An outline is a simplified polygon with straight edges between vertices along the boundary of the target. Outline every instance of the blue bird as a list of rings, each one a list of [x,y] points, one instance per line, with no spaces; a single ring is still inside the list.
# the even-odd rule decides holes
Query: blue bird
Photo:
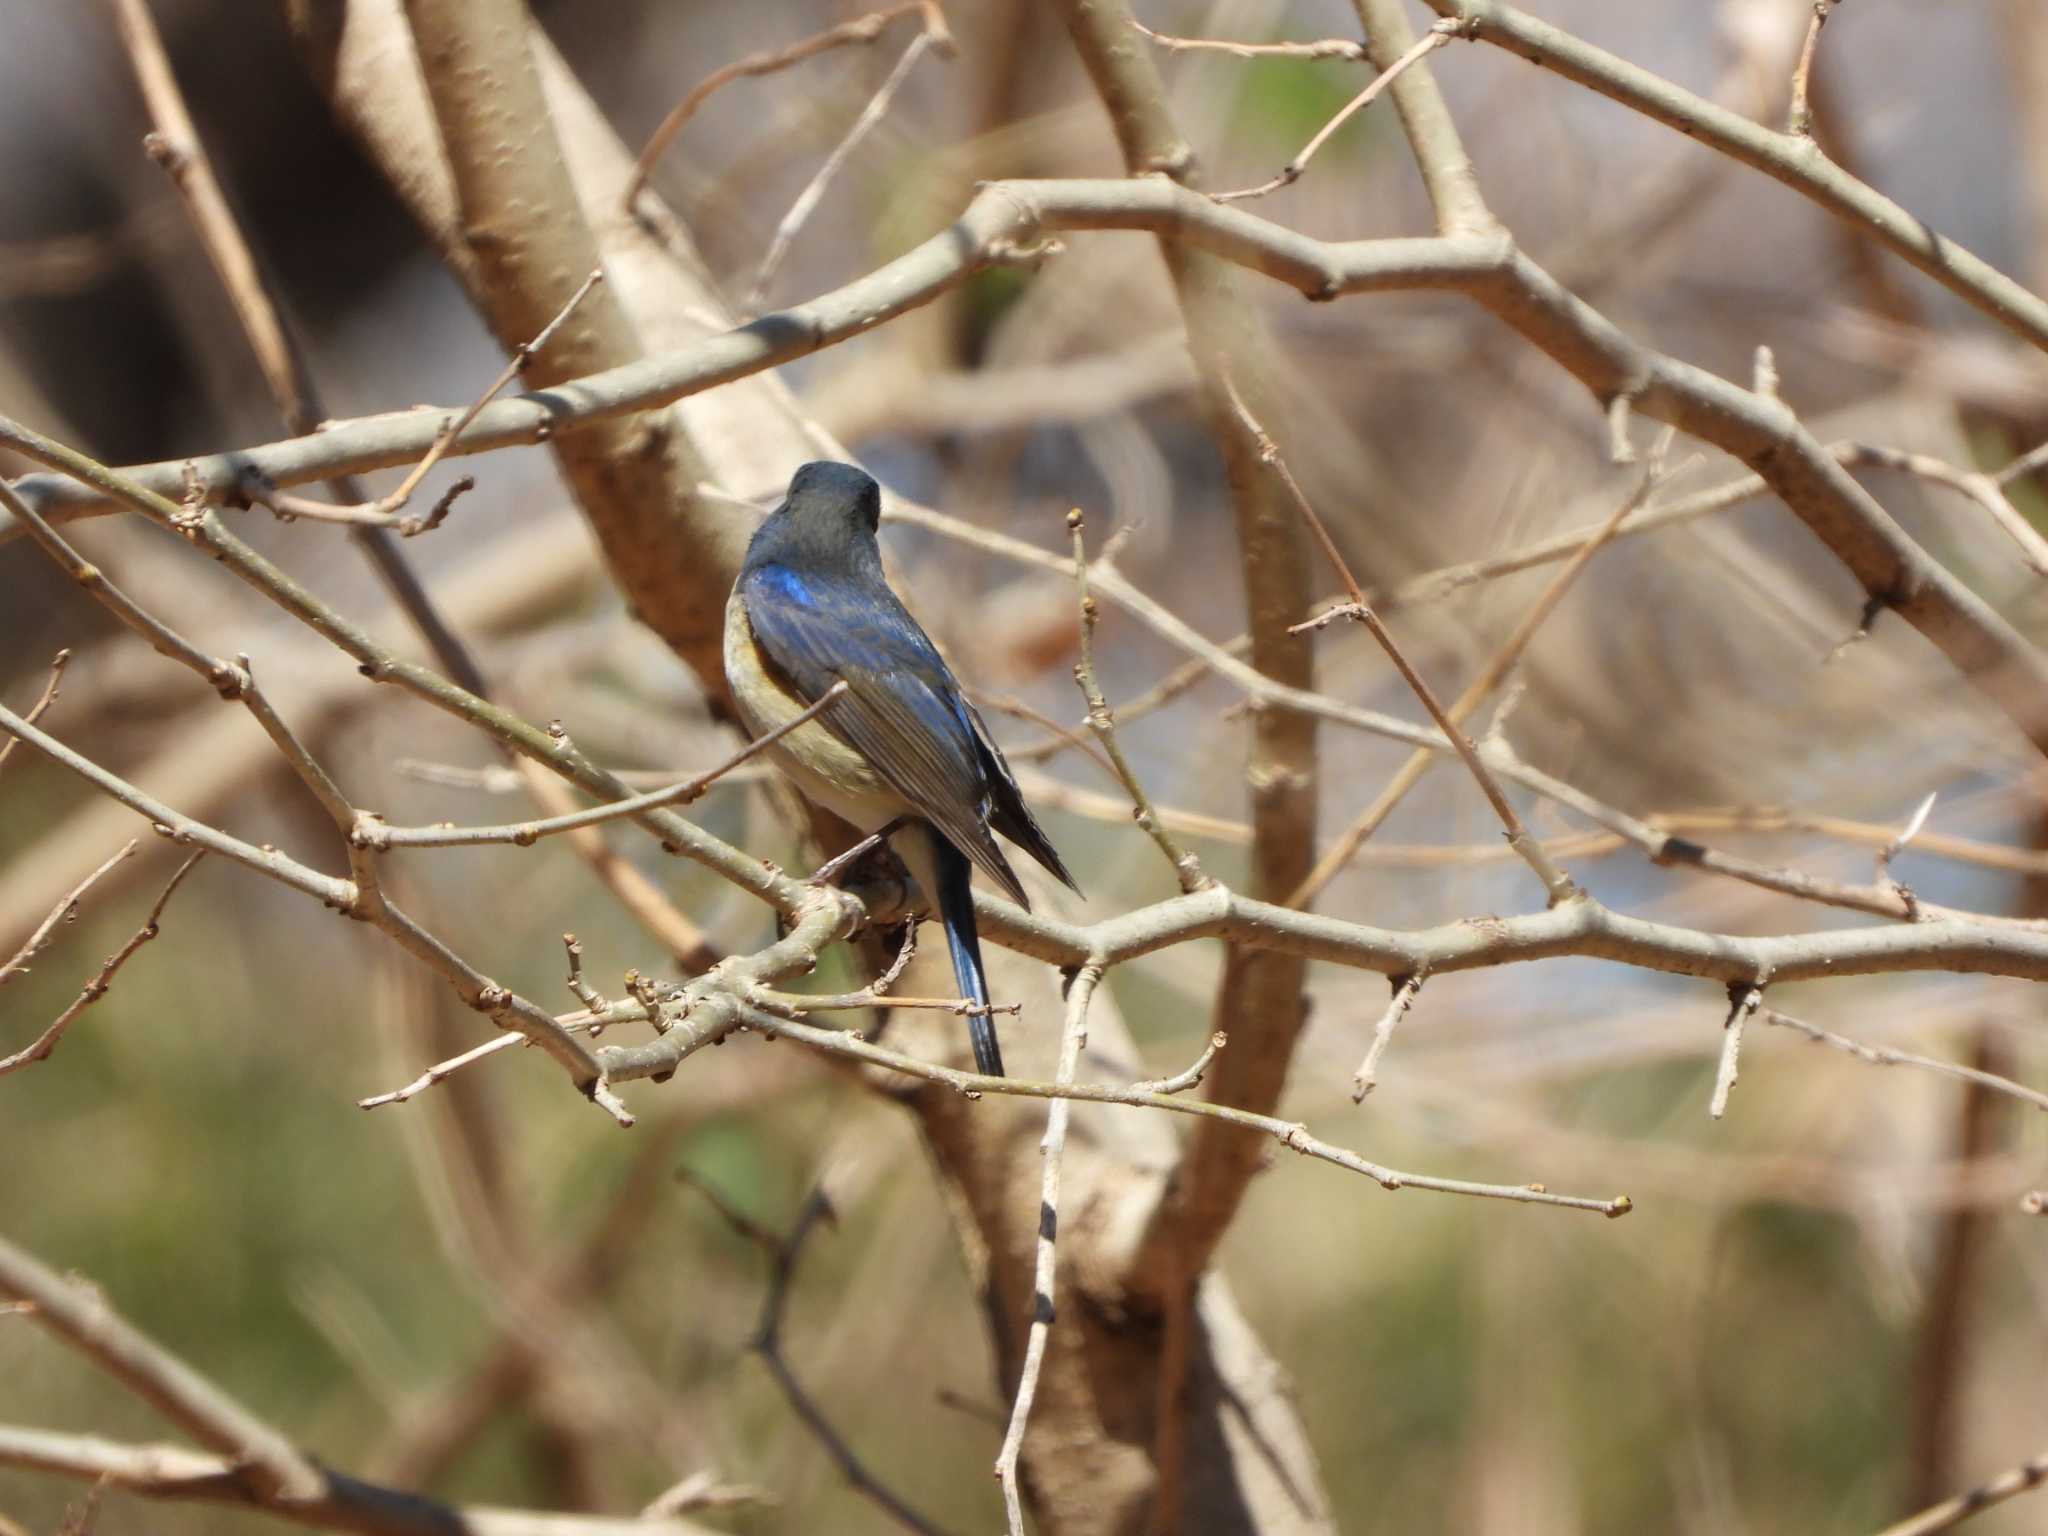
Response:
[[[1002,833],[1078,894],[1080,890],[1026,804],[1008,765],[941,655],[885,579],[877,539],[881,500],[876,480],[854,466],[821,460],[798,468],[785,499],[754,534],[726,610],[723,649],[726,674],[745,725],[758,736],[802,713],[842,679],[848,688],[818,716],[785,735],[770,751],[806,797],[868,835],[883,831],[935,908],[948,940],[959,993],[978,1008],[968,1016],[976,1068],[989,1076],[1003,1073],[971,898],[971,870],[978,867],[1022,907],[1030,902],[990,829]]]

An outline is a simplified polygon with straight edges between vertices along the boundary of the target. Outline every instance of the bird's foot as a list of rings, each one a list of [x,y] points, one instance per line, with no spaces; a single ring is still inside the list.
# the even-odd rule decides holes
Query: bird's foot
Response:
[[[899,816],[822,865],[809,878],[811,884],[828,885],[840,874],[866,854],[884,843],[911,818]]]

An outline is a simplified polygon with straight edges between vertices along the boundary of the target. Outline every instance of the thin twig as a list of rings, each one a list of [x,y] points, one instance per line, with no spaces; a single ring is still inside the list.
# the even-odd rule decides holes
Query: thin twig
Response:
[[[384,1536],[636,1536],[712,1536],[707,1528],[678,1518],[631,1518],[443,1503],[423,1495],[326,1470],[324,1492],[310,1500],[284,1499],[252,1487],[251,1470],[243,1457],[194,1451],[185,1445],[118,1442],[94,1435],[0,1425],[0,1464],[77,1478],[146,1498],[256,1510],[305,1527]]]
[[[13,514],[41,549],[84,590],[159,653],[190,668],[226,699],[239,695],[242,679],[236,669],[192,643],[139,605],[95,565],[87,560],[5,481],[0,479],[0,504]],[[34,721],[34,711],[26,719]]]
[[[1327,140],[1374,100],[1409,68],[1462,33],[1462,23],[1440,20],[1317,131],[1307,144],[1271,179],[1254,187],[1209,194],[1219,205],[1259,197],[1294,183]]]
[[[1171,52],[1202,50],[1221,51],[1240,58],[1291,57],[1314,59],[1340,59],[1355,62],[1365,61],[1367,55],[1364,46],[1355,40],[1334,38],[1308,42],[1279,42],[1256,44],[1220,39],[1194,38],[1164,35],[1149,28],[1134,17],[1129,19],[1130,26],[1148,39]]]
[[[1326,528],[1265,429],[1255,419],[1233,385],[1226,385],[1230,404],[1257,440],[1261,458],[1277,475],[1350,595],[1350,601],[1297,628],[1319,627],[1337,617],[1351,618],[1365,625],[1464,762],[1503,825],[1509,843],[1544,884],[1552,905],[1578,897],[1578,888],[1527,831],[1467,736],[1449,717],[1430,688],[1406,658],[1383,623],[1366,602],[1365,595]]]
[[[67,1030],[84,1011],[106,994],[117,972],[138,949],[158,936],[160,919],[169,900],[191,869],[205,856],[203,850],[188,857],[171,878],[140,927],[115,954],[108,958],[74,1001],[26,1048],[0,1059],[0,1077],[49,1057]],[[133,842],[102,871],[133,850]]]
[[[344,793],[286,722],[257,683],[248,654],[236,656],[241,675],[239,698],[340,833],[347,835],[357,815]]]
[[[488,979],[359,881],[331,877],[271,847],[258,847],[176,811],[0,706],[0,730],[20,739],[150,821],[154,830],[172,842],[204,848],[320,900],[323,904],[371,922],[450,981],[468,1005],[485,1013],[495,1024],[541,1044],[590,1098],[623,1126],[633,1119],[606,1084],[593,1057],[533,1004]]]
[[[1939,1073],[2024,1102],[2037,1109],[2048,1110],[2048,1093],[2029,1088],[2002,1076],[1968,1066],[1889,1047],[1869,1045],[1771,1009],[1761,1009],[1758,1015],[1765,1023],[1792,1029],[1815,1042],[1835,1047],[1874,1065],[1908,1065]]]
[[[1812,0],[1812,16],[1793,75],[1786,130],[1790,134],[1811,138],[1813,130],[1814,116],[1810,103],[1810,87],[1821,32],[1839,0]]]
[[[1978,504],[2017,547],[2026,566],[2037,575],[2048,576],[2048,541],[2014,505],[2004,489],[2004,476],[1963,469],[1932,456],[1856,442],[1836,446],[1836,457],[1847,467],[1870,467],[1908,474],[1953,489]]]
[[[353,834],[357,845],[383,851],[399,847],[430,848],[506,843],[524,848],[548,836],[635,817],[665,806],[691,803],[727,772],[740,766],[829,708],[849,689],[841,679],[798,714],[743,746],[719,765],[689,779],[655,791],[553,817],[496,826],[453,827],[443,826],[392,827],[378,822],[363,822]]]
[[[821,1183],[811,1192],[787,1235],[779,1236],[735,1207],[707,1181],[686,1169],[677,1176],[702,1193],[734,1230],[763,1249],[771,1261],[771,1274],[751,1348],[760,1356],[790,1406],[839,1469],[849,1485],[906,1528],[925,1536],[941,1536],[940,1529],[919,1514],[872,1474],[800,1382],[782,1349],[782,1330],[797,1269],[805,1243],[821,1221],[836,1222],[836,1213]]]
[[[1935,1505],[1880,1532],[1877,1536],[1932,1536],[1951,1529],[1985,1509],[2048,1484],[2048,1451],[1962,1494]]]
[[[681,910],[656,881],[608,844],[602,833],[593,828],[569,832],[567,842],[628,914],[674,957],[683,973],[697,973],[708,969],[722,958],[722,952],[693,920]],[[509,777],[514,788],[523,785],[542,810],[552,815],[568,815],[577,805],[572,789],[529,757],[513,756],[510,765],[488,770]],[[657,785],[675,783],[674,773],[656,776]],[[738,775],[729,774],[720,782],[729,783],[747,772],[742,769]]]
[[[326,1492],[327,1477],[280,1433],[123,1319],[97,1289],[60,1274],[0,1237],[0,1293],[35,1303],[34,1318],[210,1449],[245,1463],[246,1475],[265,1498],[286,1501],[318,1499]]]
[[[1391,999],[1375,1025],[1374,1037],[1353,1079],[1352,1096],[1354,1103],[1361,1103],[1376,1087],[1378,1062],[1390,1043],[1395,1028],[1412,1006],[1426,977],[1420,972],[1392,979],[1393,989]]]
[[[1763,995],[1762,983],[1732,985],[1729,989],[1729,1011],[1724,1023],[1724,1037],[1709,1107],[1710,1117],[1718,1121],[1724,1117],[1731,1092],[1739,1077],[1739,1055],[1746,1023],[1761,1007]]]
[[[1071,1111],[1070,1101],[1056,1097],[1050,1103],[1040,1147],[1043,1165],[1033,1280],[1033,1310],[1028,1326],[1025,1354],[1006,1431],[993,1470],[1002,1490],[1009,1536],[1025,1536],[1018,1476],[1018,1462],[1055,1315],[1055,1292],[1062,1163]],[[1060,1052],[1054,1082],[1064,1088],[1073,1084],[1086,1043],[1088,1009],[1105,970],[1099,962],[1082,966],[1069,983]]]
[[[99,866],[53,908],[8,962],[0,968],[0,987],[29,971],[31,961],[48,946],[58,926],[74,922],[78,915],[81,900],[94,884],[134,853],[137,843],[131,840]],[[9,736],[9,746],[17,739]]]
[[[416,1078],[396,1090],[357,1100],[357,1108],[370,1109],[407,1101],[436,1086],[461,1069],[515,1047],[534,1045],[534,1041],[515,1034],[504,1034],[430,1066]],[[612,1002],[602,1010],[588,1009],[556,1017],[555,1022],[563,1031],[596,1037],[613,1024],[643,1022],[649,1017],[647,1008],[638,1002]]]
[[[1115,775],[1131,799],[1133,819],[1167,858],[1183,892],[1192,893],[1212,883],[1193,854],[1181,848],[1168,834],[1120,746],[1115,731],[1115,720],[1097,681],[1093,661],[1092,637],[1100,612],[1090,590],[1083,514],[1077,507],[1067,513],[1067,525],[1072,539],[1075,580],[1080,611],[1079,656],[1074,668],[1075,681],[1086,701],[1088,726],[1103,747]]]
[[[1539,1185],[1496,1185],[1410,1173],[1380,1165],[1311,1135],[1303,1124],[1228,1106],[1115,1084],[1061,1083],[1007,1077],[997,1078],[946,1067],[873,1044],[855,1034],[785,1020],[757,1009],[744,1009],[743,1018],[750,1027],[795,1039],[815,1048],[953,1088],[963,1094],[1065,1099],[1160,1109],[1221,1120],[1273,1137],[1290,1150],[1366,1176],[1390,1191],[1408,1188],[1588,1211],[1614,1218],[1628,1213],[1634,1204],[1626,1195],[1611,1199],[1558,1195]]]
[[[758,309],[790,246],[823,197],[826,190],[861,143],[884,116],[909,72],[936,40],[930,30],[921,30],[912,40],[882,84],[778,224],[749,295],[748,308]]]
[[[67,648],[59,650],[53,658],[43,691],[24,717],[30,723],[38,722],[59,696],[62,674],[71,657],[71,651]],[[16,740],[10,737],[0,743],[0,769],[4,769],[6,763],[16,745]]]
[[[1644,472],[1607,521],[1556,572],[1505,641],[1446,711],[1450,726],[1459,728],[1518,665],[1529,643],[1594,556],[1613,537],[1623,522],[1642,505],[1661,479],[1664,455],[1672,436],[1666,428]],[[1416,749],[1366,810],[1343,831],[1289,899],[1288,905],[1306,906],[1336,877],[1421,778],[1437,755],[1429,749]]]
[[[446,517],[455,499],[475,485],[467,475],[455,482],[425,516],[401,515],[418,487],[485,407],[520,376],[605,276],[602,268],[592,270],[552,319],[528,341],[515,348],[502,371],[484,393],[436,435],[424,456],[416,463],[398,487],[384,497],[355,506],[340,506],[282,492],[260,469],[246,469],[237,484],[243,499],[263,506],[284,519],[300,518],[335,523],[389,528],[408,538],[436,529]]]
[[[1217,1056],[1228,1044],[1227,1032],[1217,1031],[1211,1035],[1200,1055],[1186,1068],[1170,1077],[1136,1082],[1131,1087],[1141,1092],[1169,1095],[1185,1092],[1199,1085]]]
[[[692,117],[714,93],[738,79],[772,74],[839,46],[874,42],[889,22],[906,15],[925,11],[929,28],[929,0],[906,0],[831,27],[782,49],[756,53],[719,68],[694,87],[662,120],[641,150],[627,178],[622,203],[631,212],[654,167]]]
[[[243,326],[263,377],[294,429],[314,414],[302,396],[300,375],[282,321],[268,297],[254,256],[240,231],[199,139],[145,0],[113,0],[116,24],[154,128],[143,140],[148,155],[167,173]]]

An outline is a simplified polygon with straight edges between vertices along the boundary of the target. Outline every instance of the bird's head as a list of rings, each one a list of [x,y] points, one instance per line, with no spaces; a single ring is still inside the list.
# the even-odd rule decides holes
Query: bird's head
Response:
[[[878,529],[880,517],[880,488],[874,478],[854,465],[832,461],[813,461],[800,466],[793,476],[788,493],[777,513],[820,534],[839,532],[850,534],[860,531],[872,536]]]
[[[870,475],[851,464],[819,460],[799,467],[782,502],[756,531],[747,549],[746,568],[774,563],[802,570],[880,572],[879,553],[876,537],[880,515],[880,487]]]

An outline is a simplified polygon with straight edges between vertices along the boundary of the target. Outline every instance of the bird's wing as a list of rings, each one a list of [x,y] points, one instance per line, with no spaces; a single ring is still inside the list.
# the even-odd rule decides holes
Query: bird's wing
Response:
[[[1021,905],[1029,906],[1019,881],[988,830],[990,787],[973,724],[948,668],[925,633],[889,589],[835,575],[800,574],[786,566],[767,563],[742,574],[740,590],[756,643],[803,697],[813,701],[842,679],[849,690],[826,709],[820,719],[858,751],[927,820]]]
[[[976,707],[963,697],[960,701],[974,730],[975,742],[982,764],[990,802],[989,825],[1022,848],[1077,895],[1083,894],[1052,843],[1034,817],[1008,765]]]

